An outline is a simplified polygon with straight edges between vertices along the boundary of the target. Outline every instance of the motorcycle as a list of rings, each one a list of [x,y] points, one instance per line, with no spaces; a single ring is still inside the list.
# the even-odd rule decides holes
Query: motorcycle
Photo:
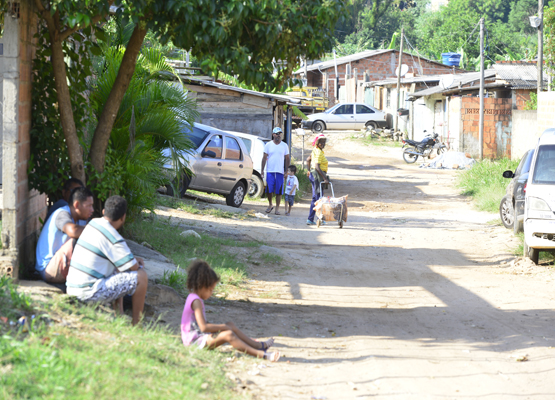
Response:
[[[429,156],[433,149],[436,149],[438,155],[444,152],[447,148],[445,144],[441,143],[438,138],[438,133],[432,134],[427,134],[423,140],[419,142],[417,141],[406,139],[402,139],[403,145],[403,157],[406,163],[413,163],[417,161],[418,156],[425,157],[429,157]]]

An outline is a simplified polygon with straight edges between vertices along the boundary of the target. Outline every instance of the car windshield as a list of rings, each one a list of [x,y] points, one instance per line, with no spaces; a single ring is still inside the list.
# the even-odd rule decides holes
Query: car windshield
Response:
[[[183,128],[183,132],[187,135],[188,139],[192,141],[193,143],[195,148],[199,148],[209,133],[209,132],[206,131],[197,127],[193,126],[192,130],[191,132],[191,127],[188,125],[184,125]]]
[[[551,185],[555,184],[555,145],[543,145],[539,147],[539,148],[535,165],[534,170],[533,183],[538,184],[547,184]]]
[[[339,107],[342,105],[340,104],[337,105],[329,109],[324,111],[324,113],[327,113],[328,114],[334,111]]]

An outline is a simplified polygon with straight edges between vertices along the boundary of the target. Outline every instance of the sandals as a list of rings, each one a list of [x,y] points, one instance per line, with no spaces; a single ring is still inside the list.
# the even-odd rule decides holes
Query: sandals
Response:
[[[264,352],[264,354],[263,358],[266,360],[273,362],[277,362],[280,358],[280,353],[277,351],[273,352]]]
[[[276,210],[275,215],[281,215],[281,214],[278,210],[277,212]]]
[[[268,207],[265,212],[269,214],[269,212],[270,214],[273,209],[274,209],[273,205],[272,207]]]

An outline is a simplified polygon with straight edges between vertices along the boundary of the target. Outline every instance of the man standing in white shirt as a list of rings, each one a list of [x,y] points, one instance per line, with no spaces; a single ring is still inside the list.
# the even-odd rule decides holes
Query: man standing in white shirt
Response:
[[[269,203],[266,213],[270,213],[273,209],[273,194],[276,194],[276,209],[275,214],[280,215],[279,210],[284,182],[284,178],[290,163],[289,149],[286,143],[282,143],[282,129],[278,127],[273,129],[272,138],[273,140],[265,145],[264,154],[262,161],[261,173],[264,178],[265,168],[267,164],[266,191]]]

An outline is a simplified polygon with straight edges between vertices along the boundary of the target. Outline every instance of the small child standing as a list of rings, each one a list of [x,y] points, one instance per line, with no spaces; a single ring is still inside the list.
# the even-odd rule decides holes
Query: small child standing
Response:
[[[295,176],[297,169],[295,165],[289,165],[288,170],[286,177],[285,196],[285,208],[286,212],[285,215],[288,216],[290,215],[291,209],[294,204],[294,202],[296,191],[299,186],[298,178]]]
[[[231,322],[223,324],[211,324],[206,322],[205,315],[204,300],[210,298],[219,279],[215,271],[211,269],[207,262],[202,260],[194,260],[188,268],[187,281],[187,288],[191,291],[186,300],[181,323],[181,332],[182,340],[185,346],[194,344],[201,348],[215,349],[223,344],[228,343],[236,349],[247,353],[253,356],[274,362],[279,360],[280,352],[266,352],[275,343],[273,338],[260,342],[248,337]]]

